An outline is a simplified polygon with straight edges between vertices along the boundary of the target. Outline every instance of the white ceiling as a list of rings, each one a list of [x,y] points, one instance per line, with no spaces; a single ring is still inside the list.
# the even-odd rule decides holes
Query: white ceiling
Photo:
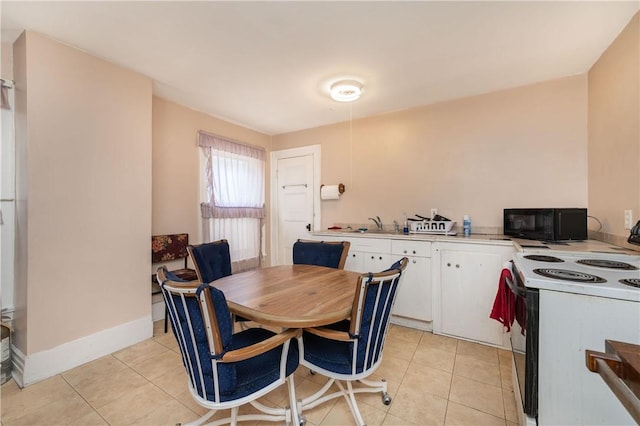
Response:
[[[359,118],[586,72],[640,8],[640,1],[548,1],[402,2],[398,1],[296,2],[196,1],[126,2],[17,2],[1,1],[2,41],[13,41],[23,28],[38,32],[148,76],[154,80],[154,94],[189,107],[271,135],[348,120],[350,113]],[[329,83],[346,78],[357,78],[365,84],[362,99],[350,105],[335,102],[328,97]]]

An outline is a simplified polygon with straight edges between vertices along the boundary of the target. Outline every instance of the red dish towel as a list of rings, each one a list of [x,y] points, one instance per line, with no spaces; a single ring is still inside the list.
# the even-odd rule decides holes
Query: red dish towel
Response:
[[[505,331],[510,332],[515,316],[516,300],[514,293],[509,288],[506,282],[506,278],[512,279],[512,275],[510,267],[505,266],[502,271],[499,279],[498,288],[493,307],[489,317],[503,324]]]

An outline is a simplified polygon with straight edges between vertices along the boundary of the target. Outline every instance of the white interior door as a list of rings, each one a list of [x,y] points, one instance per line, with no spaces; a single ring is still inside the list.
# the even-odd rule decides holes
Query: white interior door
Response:
[[[319,147],[315,146],[291,150],[272,152],[272,166],[274,170],[272,182],[272,196],[275,195],[275,202],[271,205],[275,206],[272,223],[272,253],[274,253],[271,264],[292,264],[292,244],[299,238],[304,238],[309,231],[319,229]]]
[[[313,159],[311,155],[278,159],[278,185],[277,189],[278,197],[278,222],[279,236],[278,258],[279,264],[290,264],[292,260],[292,246],[295,241],[312,229],[313,219]]]

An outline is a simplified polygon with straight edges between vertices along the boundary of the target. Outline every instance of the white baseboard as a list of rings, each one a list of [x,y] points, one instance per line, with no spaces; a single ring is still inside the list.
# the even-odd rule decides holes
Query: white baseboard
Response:
[[[25,387],[101,357],[117,351],[150,338],[153,336],[153,324],[151,316],[147,316],[70,342],[65,343],[54,348],[26,356],[12,345],[12,377],[20,387]]]
[[[420,320],[413,319],[395,315],[392,315],[390,322],[397,325],[418,329],[424,331],[432,331],[432,323],[430,320],[429,322]]]

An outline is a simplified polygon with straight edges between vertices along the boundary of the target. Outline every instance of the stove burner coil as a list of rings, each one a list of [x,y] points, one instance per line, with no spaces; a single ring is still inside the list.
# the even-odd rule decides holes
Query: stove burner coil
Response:
[[[614,269],[621,270],[634,270],[638,269],[638,268],[628,263],[618,261],[603,259],[583,259],[575,261],[577,263],[589,266],[604,268]]]
[[[555,279],[579,282],[586,283],[604,283],[608,281],[600,277],[593,275],[574,271],[559,269],[554,269],[544,268],[542,269],[534,269],[533,272],[542,276]]]
[[[535,255],[527,255],[523,256],[524,258],[535,261],[549,262],[560,263],[565,261],[561,259],[553,256],[543,255],[537,255],[533,254]]]
[[[626,285],[634,287],[640,288],[640,278],[630,278],[628,279],[620,279],[619,282]]]

